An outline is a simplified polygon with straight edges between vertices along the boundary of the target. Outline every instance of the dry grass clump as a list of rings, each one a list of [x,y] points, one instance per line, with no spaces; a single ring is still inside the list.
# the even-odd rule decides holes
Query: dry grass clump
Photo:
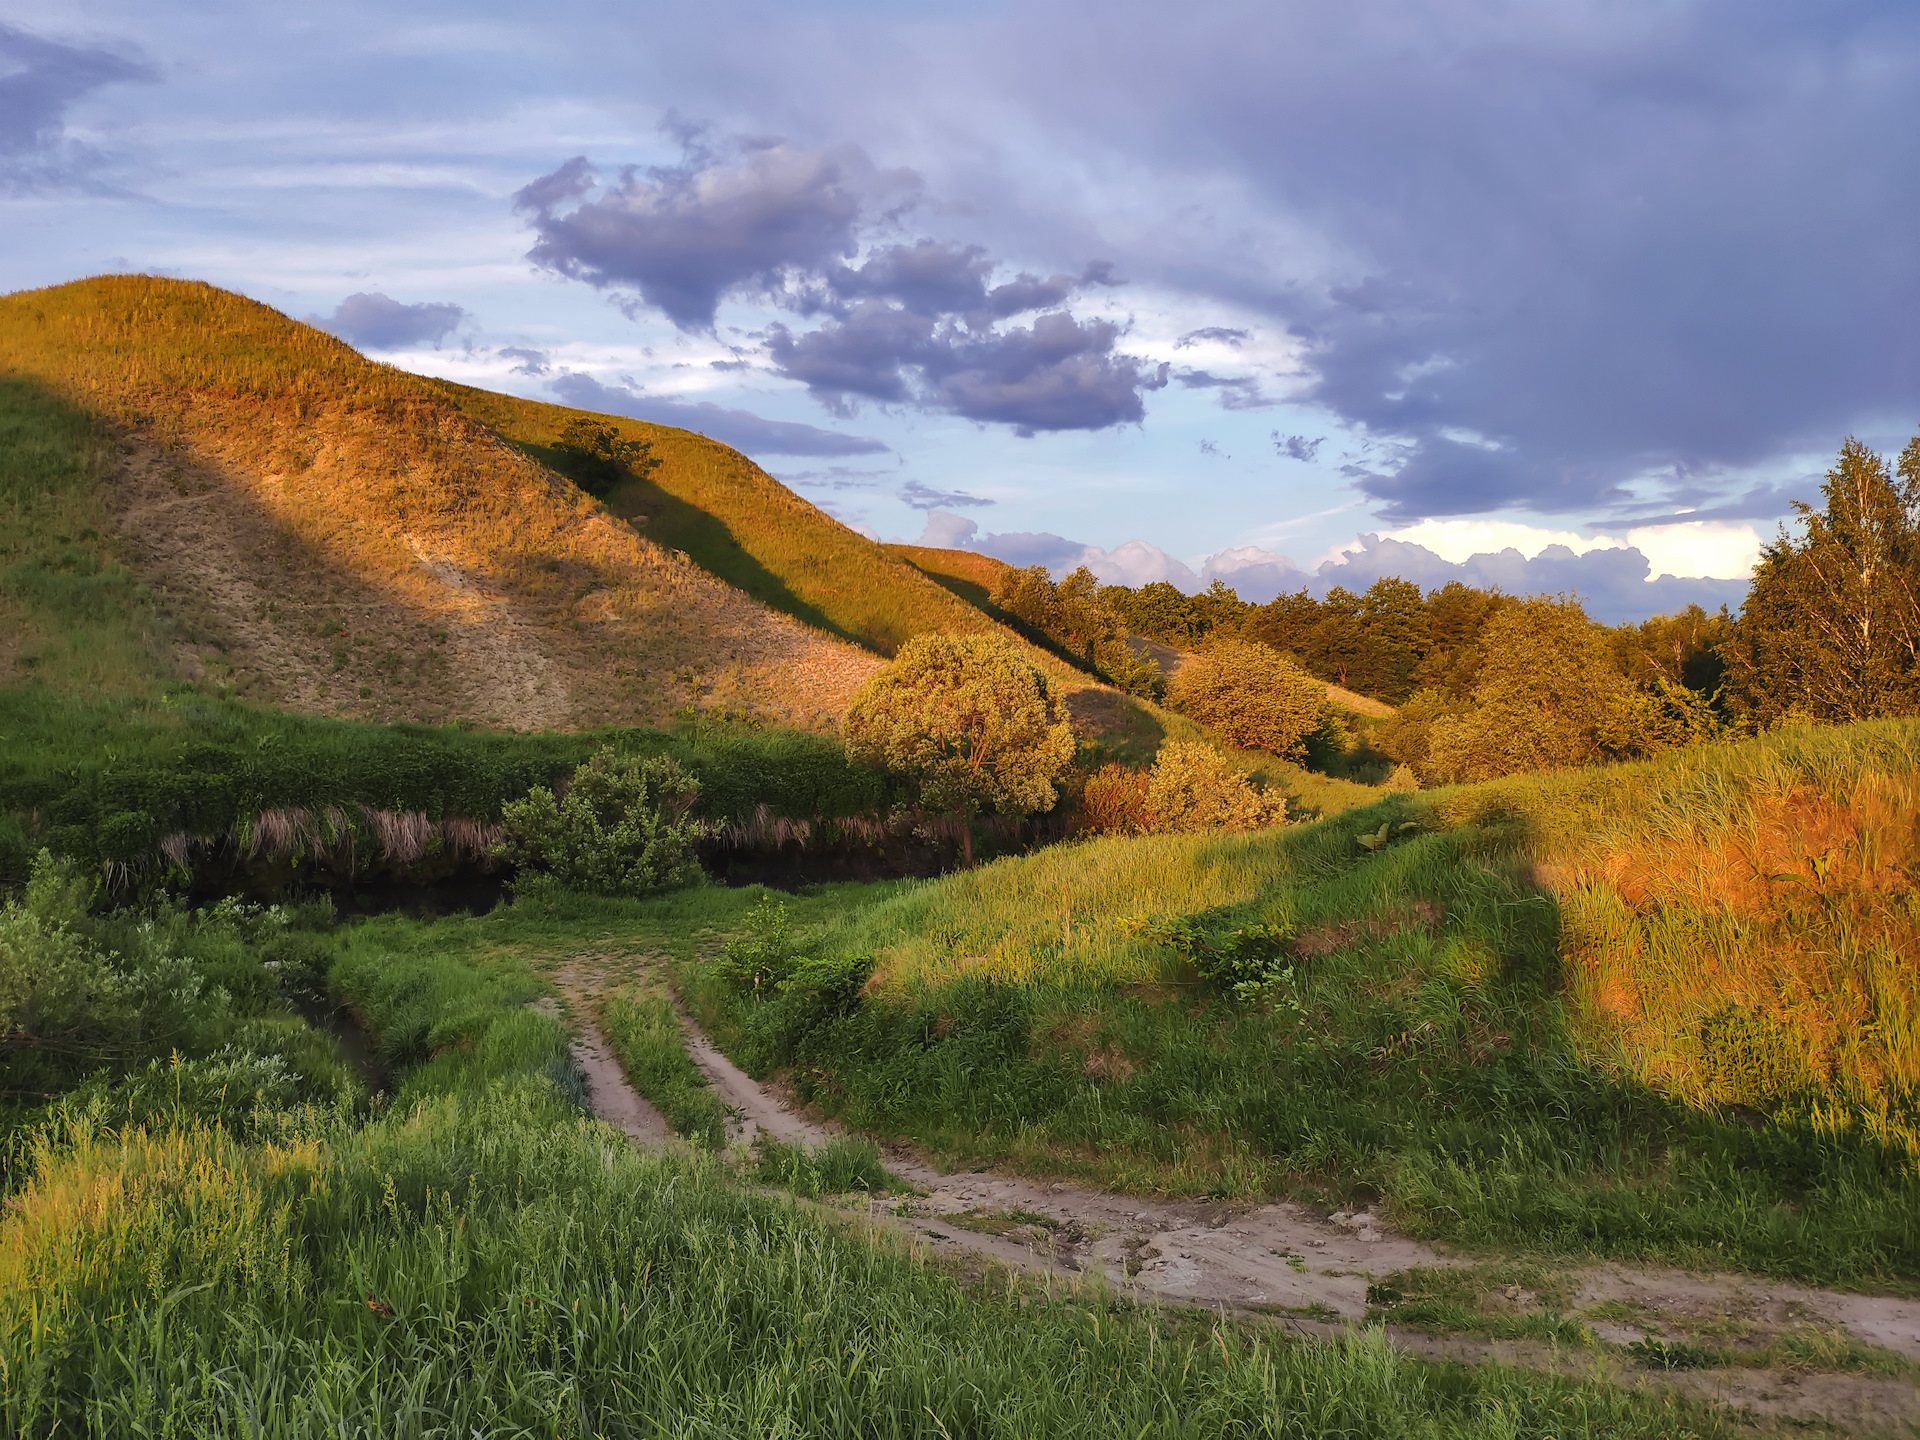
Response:
[[[734,705],[791,724],[828,724],[873,665],[869,658],[749,599],[684,558],[636,535],[631,526],[473,421],[433,384],[370,362],[334,339],[253,302],[204,285],[145,277],[107,277],[0,299],[0,367],[98,413],[157,450],[163,482],[212,513],[214,530],[247,539],[247,553],[194,569],[192,545],[175,546],[169,560],[215,592],[230,560],[242,565],[217,611],[232,627],[233,614],[287,597],[357,591],[376,639],[349,682],[382,660],[398,671],[423,651],[383,642],[396,632],[445,632],[449,667],[472,679],[457,708],[520,727],[657,719],[686,703]],[[414,706],[395,676],[338,687],[338,631],[281,647],[275,689],[296,705],[435,719],[447,704]],[[279,554],[254,542],[266,534],[282,538]]]

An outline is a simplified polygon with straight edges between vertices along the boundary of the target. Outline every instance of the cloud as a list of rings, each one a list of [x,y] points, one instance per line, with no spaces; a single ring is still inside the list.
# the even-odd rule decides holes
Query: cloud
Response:
[[[1212,326],[1192,330],[1179,337],[1174,348],[1186,348],[1202,343],[1208,342],[1224,344],[1236,349],[1251,336],[1249,330]]]
[[[1144,419],[1142,393],[1166,385],[1169,369],[1119,352],[1120,326],[1106,318],[1078,318],[1063,308],[1084,287],[1117,285],[1110,262],[1093,262],[1077,273],[1007,275],[982,246],[930,238],[860,247],[871,225],[900,219],[900,208],[869,214],[876,201],[916,198],[919,180],[909,171],[881,172],[857,146],[805,148],[770,140],[738,143],[723,154],[694,145],[676,168],[624,169],[609,183],[581,156],[518,191],[515,208],[531,218],[539,238],[529,256],[537,265],[659,309],[683,330],[712,330],[721,300],[739,294],[781,306],[814,325],[798,332],[782,322],[767,327],[767,353],[778,373],[801,383],[834,414],[849,415],[861,401],[905,405],[1010,427],[1024,437],[1043,431],[1096,430]]]
[[[1217,398],[1222,408],[1230,410],[1252,410],[1268,408],[1277,402],[1261,393],[1258,378],[1253,376],[1221,377],[1204,370],[1188,369],[1173,372],[1173,377],[1185,388],[1215,389],[1219,392]]]
[[[6,23],[0,27],[0,106],[0,187],[28,190],[86,184],[107,157],[68,136],[64,121],[69,107],[94,91],[115,82],[158,80],[158,74],[149,64],[103,47],[70,45],[40,37]]]
[[[777,289],[792,272],[807,273],[855,253],[855,232],[870,197],[914,188],[917,180],[907,171],[881,172],[856,145],[809,148],[768,142],[742,145],[724,157],[694,147],[679,167],[625,167],[606,184],[585,156],[577,156],[514,194],[515,209],[532,220],[538,239],[527,257],[537,265],[599,288],[631,293],[664,313],[682,330],[710,330],[721,298],[736,289]]]
[[[845,317],[795,337],[783,324],[769,327],[768,351],[777,368],[843,413],[852,397],[909,403],[978,421],[1004,423],[1024,437],[1040,431],[1091,430],[1144,419],[1141,391],[1164,387],[1169,369],[1114,352],[1119,327],[1103,319],[1081,320],[1059,311],[1038,315],[1030,325],[973,331],[896,304],[870,300],[853,307]]]
[[[908,481],[900,492],[900,498],[912,507],[931,512],[945,506],[964,507],[983,507],[995,505],[996,501],[959,491],[947,492],[937,491],[917,481]]]
[[[632,390],[607,386],[585,375],[569,371],[552,380],[551,388],[571,406],[697,431],[752,456],[775,454],[828,457],[890,453],[888,445],[869,437],[848,435],[800,423],[769,420],[742,409],[727,409],[710,402],[688,402],[646,396]]]
[[[500,356],[518,361],[511,373],[541,376],[549,373],[551,356],[548,352],[521,347],[502,347],[495,352]]]
[[[459,305],[441,302],[404,304],[378,292],[362,292],[347,296],[330,317],[310,316],[308,321],[362,349],[390,350],[430,343],[436,345],[468,319],[467,312]]]
[[[934,510],[929,512],[923,532],[915,543],[926,547],[948,549],[971,548],[979,530],[977,522],[948,511]]]
[[[1304,462],[1313,462],[1325,441],[1325,437],[1308,438],[1302,435],[1282,435],[1276,431],[1270,435],[1276,450],[1282,457]]]

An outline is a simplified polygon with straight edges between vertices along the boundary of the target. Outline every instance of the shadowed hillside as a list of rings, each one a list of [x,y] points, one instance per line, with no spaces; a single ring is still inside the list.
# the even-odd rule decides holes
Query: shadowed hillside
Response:
[[[930,631],[961,632],[988,628],[991,622],[972,604],[962,604],[883,546],[840,523],[775,480],[743,454],[699,434],[622,417],[603,415],[439,381],[428,381],[470,416],[545,463],[554,459],[552,447],[568,421],[585,416],[616,427],[625,438],[647,442],[661,463],[647,478],[622,481],[608,497],[609,508],[663,547],[682,551],[703,568],[773,607],[887,656],[913,634]]]
[[[371,362],[333,338],[255,303],[201,284],[143,277],[106,277],[0,299],[0,372],[6,374],[7,427],[21,448],[11,464],[8,608],[15,664],[57,683],[142,685],[172,675],[217,680],[274,704],[371,718],[462,719],[526,728],[655,720],[686,704],[736,706],[801,726],[830,722],[875,659],[769,608],[656,543],[468,417],[435,384]],[[136,601],[148,612],[113,666],[88,658]]]

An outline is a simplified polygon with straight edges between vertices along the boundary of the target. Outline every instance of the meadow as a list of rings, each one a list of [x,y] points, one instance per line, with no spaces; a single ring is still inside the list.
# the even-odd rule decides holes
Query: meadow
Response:
[[[954,1273],[827,1209],[740,1185],[711,1154],[644,1152],[582,1112],[562,1022],[532,1002],[547,988],[525,955],[620,930],[637,918],[632,902],[567,902],[431,924],[397,920],[332,930],[322,913],[264,922],[323,942],[328,990],[368,1025],[390,1077],[384,1099],[296,1085],[225,1086],[216,1107],[190,1085],[144,1113],[118,1092],[56,1105],[14,1138],[0,1242],[0,1412],[17,1435],[742,1435],[1443,1435],[1720,1433],[1731,1422],[1673,1402],[1502,1367],[1434,1366],[1399,1355],[1378,1332],[1301,1342],[1224,1317],[1137,1309],[1095,1289],[987,1272]],[[60,922],[47,887],[6,916]],[[185,920],[189,928],[235,924],[214,915]]]
[[[836,1007],[802,991],[757,999],[726,983],[714,946],[753,921],[754,899],[699,893],[659,900],[647,941],[670,948],[695,1012],[737,1060],[867,1133],[912,1139],[953,1165],[999,1163],[1147,1192],[1380,1200],[1406,1230],[1472,1247],[1730,1266],[1809,1280],[1912,1288],[1920,1279],[1920,986],[1909,958],[1920,948],[1920,913],[1909,876],[1920,806],[1920,724],[1887,722],[1845,729],[1792,731],[1631,765],[1397,796],[1308,826],[1256,833],[1093,840],[891,889],[821,891],[784,902],[789,955],[869,957],[859,1004]],[[1194,963],[1242,949],[1261,951],[1260,980],[1236,994]]]

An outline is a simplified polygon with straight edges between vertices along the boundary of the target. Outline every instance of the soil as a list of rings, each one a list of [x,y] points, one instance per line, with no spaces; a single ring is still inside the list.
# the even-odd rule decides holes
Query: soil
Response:
[[[852,1196],[842,1202],[863,1220],[910,1236],[916,1250],[969,1269],[985,1262],[1087,1278],[1139,1301],[1229,1309],[1305,1335],[1324,1337],[1383,1315],[1369,1303],[1369,1289],[1409,1269],[1485,1266],[1487,1258],[1455,1254],[1397,1233],[1369,1207],[1323,1214],[1303,1205],[1146,1199],[990,1171],[948,1174],[898,1146],[885,1152],[886,1167],[915,1192],[907,1196]],[[1594,1339],[1584,1346],[1456,1332],[1435,1333],[1385,1320],[1389,1337],[1411,1355],[1470,1363],[1490,1360],[1692,1397],[1750,1417],[1826,1424],[1868,1433],[1906,1430],[1920,1423],[1920,1300],[1837,1292],[1749,1277],[1603,1263],[1571,1268],[1561,1287],[1573,1300],[1567,1311]],[[555,975],[580,1032],[576,1050],[597,1111],[644,1144],[672,1143],[665,1122],[628,1084],[590,1018],[593,994],[615,979],[611,955],[582,955]],[[735,1115],[731,1139],[748,1144],[761,1131],[786,1144],[820,1145],[839,1132],[743,1072],[680,1010],[688,1052]],[[1851,1342],[1851,1369],[1771,1362],[1760,1353],[1798,1335]],[[1736,1363],[1650,1370],[1628,1346],[1645,1341],[1708,1346]],[[1508,1287],[1487,1297],[1489,1310],[1512,1316],[1549,1313],[1536,1296]]]

